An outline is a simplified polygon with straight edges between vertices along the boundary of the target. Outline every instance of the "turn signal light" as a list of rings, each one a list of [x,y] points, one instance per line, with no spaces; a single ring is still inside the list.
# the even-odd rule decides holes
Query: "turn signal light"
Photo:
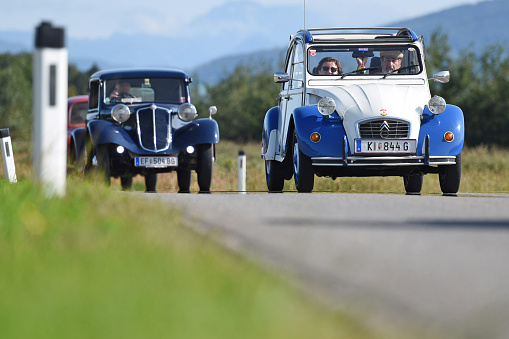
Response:
[[[319,142],[321,139],[321,137],[319,133],[317,132],[313,132],[310,137],[311,141],[315,143]]]
[[[444,139],[448,142],[450,142],[454,140],[454,136],[453,132],[452,132],[449,131],[444,134]]]

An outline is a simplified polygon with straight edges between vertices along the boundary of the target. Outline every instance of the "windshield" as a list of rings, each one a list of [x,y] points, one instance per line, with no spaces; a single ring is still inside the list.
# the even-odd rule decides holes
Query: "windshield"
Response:
[[[314,46],[308,49],[308,72],[313,75],[322,76],[343,76],[358,75],[363,76],[380,74],[393,75],[419,74],[422,70],[418,49],[414,46],[401,46],[351,47],[340,46],[322,47]]]
[[[183,103],[187,102],[187,96],[185,83],[183,79],[175,78],[124,78],[120,79],[110,79],[105,82],[105,96],[104,100],[105,104],[122,103],[159,102],[172,103]]]

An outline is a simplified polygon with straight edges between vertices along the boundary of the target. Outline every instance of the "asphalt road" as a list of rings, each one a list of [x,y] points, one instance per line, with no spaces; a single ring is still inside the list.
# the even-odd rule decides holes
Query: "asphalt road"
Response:
[[[346,310],[363,319],[379,333],[399,333],[402,338],[509,338],[509,195],[461,195],[457,197],[434,195],[411,196],[401,195],[320,193],[305,194],[289,193],[276,194],[261,193],[214,193],[209,195],[195,194],[154,194],[145,196],[158,199],[180,208],[193,222],[198,231],[212,236],[231,249],[242,253],[271,269],[289,276],[296,285],[329,307]]]

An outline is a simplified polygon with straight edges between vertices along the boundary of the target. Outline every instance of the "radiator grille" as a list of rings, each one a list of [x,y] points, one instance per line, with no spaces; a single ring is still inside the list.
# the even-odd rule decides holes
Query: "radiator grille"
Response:
[[[373,139],[377,139],[381,138],[388,139],[393,139],[408,138],[409,132],[409,123],[405,121],[393,119],[375,119],[373,120],[366,121],[359,124],[359,132],[360,138]]]
[[[141,147],[147,150],[154,151],[163,151],[168,149],[171,141],[170,112],[168,109],[162,108],[153,105],[149,107],[142,108],[137,111],[137,118],[139,139]]]

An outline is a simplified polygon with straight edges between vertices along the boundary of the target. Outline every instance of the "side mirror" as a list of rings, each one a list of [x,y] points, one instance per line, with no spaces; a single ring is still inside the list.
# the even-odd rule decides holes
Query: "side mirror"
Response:
[[[450,72],[448,71],[441,71],[437,73],[436,72],[433,76],[433,80],[436,82],[443,83],[448,83],[450,79]]]
[[[217,113],[217,107],[215,106],[210,106],[209,109],[209,118],[210,118]]]
[[[290,80],[290,76],[286,73],[279,72],[274,74],[274,82],[277,83],[285,83],[289,81]]]

